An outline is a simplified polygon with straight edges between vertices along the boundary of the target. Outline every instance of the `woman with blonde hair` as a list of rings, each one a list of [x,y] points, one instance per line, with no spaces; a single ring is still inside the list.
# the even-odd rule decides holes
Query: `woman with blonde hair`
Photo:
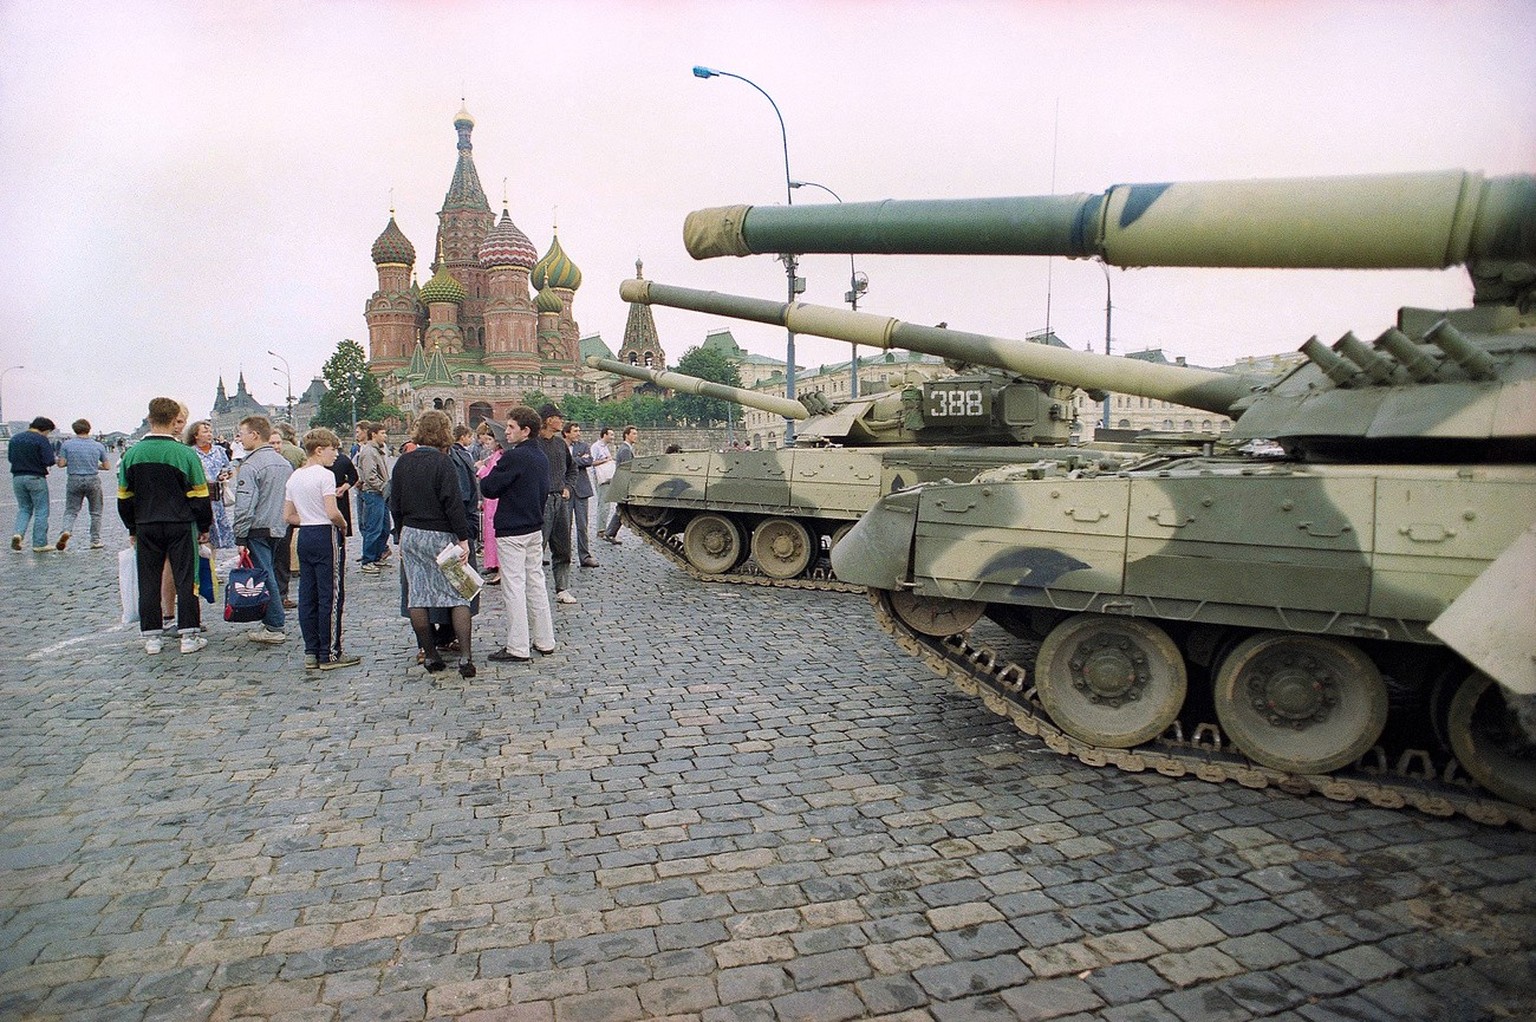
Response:
[[[417,421],[412,438],[416,447],[399,458],[392,472],[389,504],[400,553],[408,614],[429,673],[441,672],[446,667],[438,649],[431,618],[434,609],[448,609],[459,650],[459,673],[467,679],[476,676],[471,653],[472,604],[451,586],[436,562],[442,549],[457,543],[461,560],[469,562],[472,535],[461,495],[457,471],[446,451],[453,442],[450,420],[442,411],[428,410]]]
[[[215,443],[210,420],[198,420],[187,427],[183,443],[194,448],[202,462],[208,486],[213,515],[213,524],[208,533],[210,547],[217,549],[233,548],[236,544],[230,515],[224,500],[224,486],[232,476],[230,459],[222,446]]]

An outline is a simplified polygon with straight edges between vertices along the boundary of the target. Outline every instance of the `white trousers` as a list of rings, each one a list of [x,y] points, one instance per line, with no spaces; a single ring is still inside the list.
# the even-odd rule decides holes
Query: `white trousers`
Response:
[[[521,536],[497,536],[495,540],[501,575],[500,587],[505,603],[508,621],[505,648],[514,655],[531,656],[530,633],[533,645],[550,650],[555,646],[553,617],[542,565],[543,532],[535,531]]]

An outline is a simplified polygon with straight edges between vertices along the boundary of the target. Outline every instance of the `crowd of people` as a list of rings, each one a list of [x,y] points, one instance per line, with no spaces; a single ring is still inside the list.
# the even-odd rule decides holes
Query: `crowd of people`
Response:
[[[609,508],[608,487],[618,466],[634,458],[639,431],[628,425],[617,444],[609,427],[590,446],[554,405],[512,408],[501,425],[455,426],[442,411],[424,411],[394,460],[383,423],[358,422],[349,454],[334,431],[315,427],[299,437],[291,427],[254,414],[241,421],[232,442],[217,438],[209,420],[191,423],[184,403],[161,396],[148,403],[148,433],[124,452],[116,467],[118,515],[129,532],[141,638],[147,655],[159,654],[170,640],[186,655],[207,647],[199,594],[199,559],[243,566],[268,596],[246,639],[274,646],[287,642],[289,612],[298,616],[306,669],[330,671],[362,662],[343,647],[347,537],[360,533],[359,574],[375,578],[399,563],[400,608],[417,642],[417,660],[430,674],[444,671],[450,654],[463,678],[474,677],[473,618],[479,613],[480,594],[467,595],[443,570],[446,561],[484,570],[483,583],[499,587],[507,619],[505,633],[488,660],[517,663],[557,651],[553,606],[572,607],[571,567],[598,568],[590,542],[621,543],[619,512]],[[100,550],[104,498],[99,473],[112,470],[109,453],[83,418],[72,424],[74,436],[55,447],[53,420],[39,416],[8,445],[18,511],[11,547],[22,552],[30,527],[32,551],[44,555],[67,550],[82,509],[88,514],[90,547]],[[67,471],[64,519],[56,541],[49,543],[49,469]]]

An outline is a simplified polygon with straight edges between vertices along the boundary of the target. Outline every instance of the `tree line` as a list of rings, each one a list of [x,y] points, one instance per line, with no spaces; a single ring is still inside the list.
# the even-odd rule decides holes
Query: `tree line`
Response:
[[[720,400],[681,392],[664,399],[649,393],[637,393],[620,400],[601,401],[575,394],[558,403],[566,420],[619,426],[630,424],[642,427],[705,426],[726,422],[729,416],[741,417],[740,405]],[[366,354],[359,343],[344,339],[321,369],[327,390],[310,425],[349,430],[354,421],[404,420],[405,412],[386,401],[377,379],[367,369]],[[741,381],[736,365],[718,352],[696,346],[685,352],[673,371],[740,388]],[[520,402],[536,408],[552,400],[539,390],[522,393]]]

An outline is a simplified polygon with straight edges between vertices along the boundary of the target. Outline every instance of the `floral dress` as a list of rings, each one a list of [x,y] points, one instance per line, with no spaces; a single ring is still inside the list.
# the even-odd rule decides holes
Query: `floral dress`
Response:
[[[206,452],[194,446],[202,462],[208,485],[213,515],[212,525],[209,531],[209,544],[214,549],[233,548],[236,544],[229,512],[222,498],[224,484],[219,478],[221,473],[228,471],[230,464],[229,458],[221,446],[215,444]]]

